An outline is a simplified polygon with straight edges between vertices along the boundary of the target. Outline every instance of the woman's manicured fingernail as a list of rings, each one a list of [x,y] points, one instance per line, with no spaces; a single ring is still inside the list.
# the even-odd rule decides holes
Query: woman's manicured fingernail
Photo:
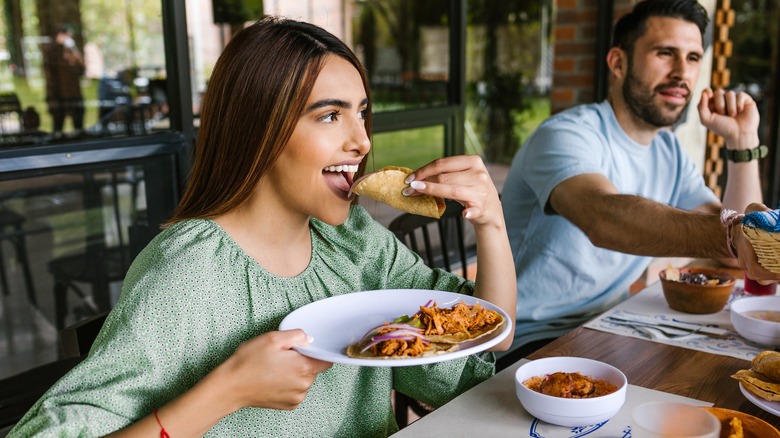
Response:
[[[307,334],[307,341],[310,345],[311,344],[314,342],[314,337],[311,335]]]
[[[408,184],[415,180],[415,175],[416,174],[412,173],[405,179],[405,183]]]
[[[426,188],[426,184],[424,182],[418,181],[413,181],[410,183],[410,187],[416,190],[423,190]]]
[[[466,220],[467,219],[471,218],[472,214],[471,211],[466,211],[465,216]]]
[[[405,196],[409,196],[413,193],[413,189],[411,187],[407,187],[402,190],[402,194]]]

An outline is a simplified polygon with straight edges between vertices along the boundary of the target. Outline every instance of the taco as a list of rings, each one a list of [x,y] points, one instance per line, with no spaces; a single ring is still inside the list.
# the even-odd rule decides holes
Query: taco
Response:
[[[404,315],[391,322],[374,328],[364,335],[358,343],[349,346],[345,352],[351,357],[396,359],[414,357],[423,357],[455,351],[460,343],[480,338],[493,332],[503,324],[503,317],[497,312],[485,308],[478,303],[470,306],[460,302],[451,308],[439,308],[434,301],[429,301],[426,305],[420,306],[420,310],[412,316]]]
[[[401,193],[408,185],[404,180],[413,172],[410,168],[391,166],[387,166],[377,171],[369,173],[356,180],[350,188],[350,195],[353,193],[371,198],[406,212],[429,217],[440,218],[444,212],[446,207],[443,199],[429,195],[405,196]]]
[[[425,338],[421,329],[408,324],[398,323],[387,323],[372,329],[357,343],[347,347],[346,353],[349,357],[360,358],[403,359],[413,357],[427,357],[457,350],[457,346],[432,342]]]

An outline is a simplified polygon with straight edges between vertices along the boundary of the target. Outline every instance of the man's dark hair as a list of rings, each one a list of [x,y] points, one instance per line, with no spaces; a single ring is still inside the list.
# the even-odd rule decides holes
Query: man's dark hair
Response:
[[[629,52],[633,50],[634,43],[647,31],[647,20],[651,17],[664,17],[680,19],[696,24],[703,36],[709,21],[706,9],[695,0],[646,0],[637,4],[631,12],[625,15],[616,23],[613,34],[612,47],[618,47]]]

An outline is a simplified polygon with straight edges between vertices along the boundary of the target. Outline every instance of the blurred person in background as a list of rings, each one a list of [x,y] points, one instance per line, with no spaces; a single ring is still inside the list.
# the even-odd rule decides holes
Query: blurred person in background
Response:
[[[80,81],[85,72],[85,66],[84,59],[73,37],[72,28],[63,26],[58,29],[44,57],[44,69],[46,80],[46,98],[53,121],[53,132],[55,136],[61,135],[66,117],[71,116],[73,128],[76,132],[82,132],[84,123],[84,101]]]

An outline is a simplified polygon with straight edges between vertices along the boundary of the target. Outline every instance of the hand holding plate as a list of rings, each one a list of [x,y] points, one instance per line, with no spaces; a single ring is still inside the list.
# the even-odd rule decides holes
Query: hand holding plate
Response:
[[[295,409],[304,399],[317,374],[330,368],[331,363],[304,356],[291,348],[295,346],[305,346],[309,343],[307,334],[301,329],[284,331],[268,332],[241,344],[234,354],[215,371],[222,374],[230,383],[226,387],[229,392],[228,396],[234,398],[238,408],[249,406],[289,410]]]

